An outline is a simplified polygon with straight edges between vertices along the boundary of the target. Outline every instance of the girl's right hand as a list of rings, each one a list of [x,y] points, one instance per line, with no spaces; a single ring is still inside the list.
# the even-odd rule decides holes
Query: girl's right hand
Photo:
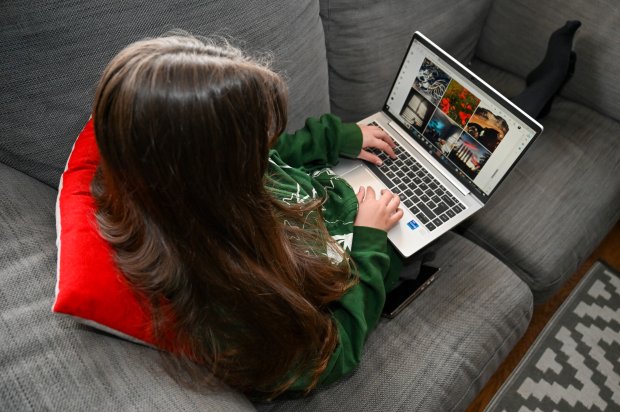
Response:
[[[358,213],[354,222],[354,226],[364,226],[378,229],[388,232],[403,216],[403,211],[399,209],[400,201],[400,197],[385,189],[381,191],[381,197],[377,199],[374,189],[368,185],[367,189],[361,186],[357,194],[359,205]]]

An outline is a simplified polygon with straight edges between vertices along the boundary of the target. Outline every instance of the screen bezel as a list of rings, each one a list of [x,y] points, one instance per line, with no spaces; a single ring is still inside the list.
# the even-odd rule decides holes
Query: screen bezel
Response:
[[[513,169],[518,162],[536,139],[543,132],[543,126],[524,112],[496,90],[485,82],[478,76],[439,47],[417,30],[412,38],[384,103],[382,111],[387,116],[396,123],[415,141],[424,147],[424,142],[417,137],[411,134],[408,129],[397,116],[393,115],[388,109],[389,105],[388,103],[412,46],[416,40],[432,52],[436,54],[446,62],[451,68],[470,81],[479,88],[510,114],[516,117],[528,127],[533,130],[534,135],[518,156],[509,167],[490,193],[486,194],[472,180],[460,176],[445,168],[456,179],[471,191],[482,203],[486,203]],[[434,159],[439,162],[439,160],[433,156]]]

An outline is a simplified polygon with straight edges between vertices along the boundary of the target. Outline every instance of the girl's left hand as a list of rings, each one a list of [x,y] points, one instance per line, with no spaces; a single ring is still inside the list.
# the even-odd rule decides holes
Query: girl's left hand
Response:
[[[365,150],[367,148],[377,148],[387,153],[391,158],[395,159],[397,157],[392,149],[396,146],[391,137],[384,131],[378,127],[370,125],[363,126],[360,126],[363,138],[362,149],[357,158],[368,161],[377,165],[381,165],[382,163],[381,159],[377,156]]]

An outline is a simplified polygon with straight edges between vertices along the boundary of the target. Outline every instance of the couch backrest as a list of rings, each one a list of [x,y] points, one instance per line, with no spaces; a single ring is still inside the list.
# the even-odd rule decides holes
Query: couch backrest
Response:
[[[73,143],[89,116],[96,82],[108,61],[127,44],[145,37],[159,36],[169,30],[179,28],[200,35],[219,34],[232,37],[235,44],[252,51],[272,51],[275,56],[275,69],[285,74],[289,81],[290,95],[289,111],[291,128],[301,126],[305,117],[329,111],[326,53],[317,0],[274,1],[212,0],[207,2],[179,1],[116,0],[95,2],[55,1],[41,1],[29,2],[10,0],[0,2],[0,161],[52,186],[56,187]]]
[[[357,121],[381,108],[392,84],[414,32],[418,30],[463,62],[468,62],[472,57],[490,5],[491,0],[395,0],[387,1],[365,0],[321,0],[321,16],[324,24],[329,66],[330,95],[332,112],[349,121]]]
[[[575,75],[561,92],[562,96],[581,103],[617,120],[620,120],[620,3],[616,0],[545,0],[495,0],[481,37],[476,56],[490,64],[523,77],[533,69],[543,58],[550,34],[569,20],[579,20],[583,23],[576,35],[574,46],[577,56]]]

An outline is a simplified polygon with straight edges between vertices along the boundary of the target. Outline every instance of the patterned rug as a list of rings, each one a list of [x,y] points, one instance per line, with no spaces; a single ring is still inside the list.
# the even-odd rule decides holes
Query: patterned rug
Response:
[[[620,275],[601,262],[596,262],[545,327],[533,345],[485,410],[485,412],[498,412],[605,411],[620,411]]]

